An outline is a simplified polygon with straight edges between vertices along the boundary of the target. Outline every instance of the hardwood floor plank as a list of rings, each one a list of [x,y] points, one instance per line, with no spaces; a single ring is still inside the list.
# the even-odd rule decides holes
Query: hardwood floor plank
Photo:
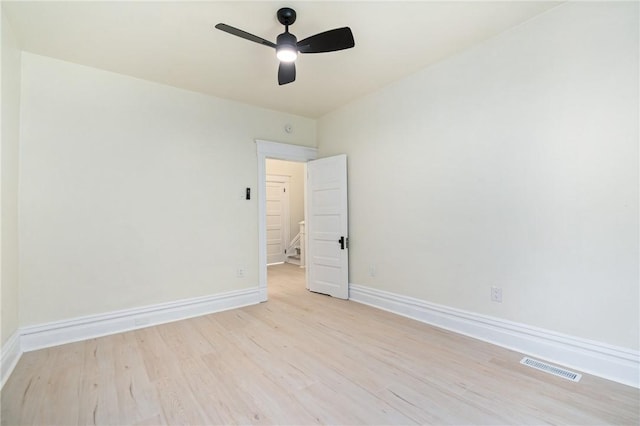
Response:
[[[243,413],[249,412],[248,407],[244,404],[243,399],[236,390],[229,386],[224,375],[218,376],[210,372],[206,363],[200,357],[181,360],[181,364],[185,380],[198,403],[206,414],[213,424],[237,424],[241,423],[245,424],[250,422],[250,418]]]
[[[163,420],[165,419],[164,418],[161,414],[154,416],[140,421],[133,424],[135,426],[163,426],[168,424]]]
[[[179,375],[178,359],[162,338],[160,334],[159,329],[167,326],[167,324],[161,326],[144,328],[135,331],[135,337],[145,366],[145,370],[149,380],[154,381],[164,377],[169,377]]]
[[[84,345],[84,354],[83,377],[78,403],[80,407],[79,412],[78,424],[86,425],[109,424],[119,423],[119,408],[117,394],[114,360],[114,336],[108,336],[104,338],[87,340]]]
[[[140,352],[134,332],[114,335],[114,358],[115,388],[117,392],[117,402],[119,410],[119,424],[131,424],[162,414],[162,409],[156,398],[155,389],[145,370],[145,365]]]
[[[206,414],[202,407],[198,404],[196,399],[191,391],[186,385],[184,381],[179,378],[167,377],[161,377],[154,382],[157,390],[157,397],[162,408],[164,421],[168,424],[173,425],[200,425],[213,424],[213,421]]]
[[[55,367],[55,349],[45,349],[24,354],[19,361],[22,370],[17,374],[12,374],[5,385],[1,393],[2,401],[1,407],[2,413],[1,417],[3,424],[12,424],[5,423],[5,419],[21,419],[22,424],[35,424],[35,419],[46,397],[47,385]]]
[[[274,370],[278,371],[278,365],[281,361],[273,357],[267,368],[260,366],[254,357],[255,346],[248,340],[231,338],[228,355],[222,358],[214,356],[208,356],[202,357],[209,366],[221,376],[230,381],[229,387],[237,388],[245,400],[252,416],[248,419],[252,422],[264,422],[268,424],[291,423],[307,424],[315,422],[291,395],[285,382],[272,379]]]
[[[81,385],[84,361],[84,341],[61,346],[50,352],[54,354],[54,360],[51,374],[46,385],[42,403],[32,424],[64,424],[69,425],[78,424],[80,415],[80,406],[78,402],[81,397]]]

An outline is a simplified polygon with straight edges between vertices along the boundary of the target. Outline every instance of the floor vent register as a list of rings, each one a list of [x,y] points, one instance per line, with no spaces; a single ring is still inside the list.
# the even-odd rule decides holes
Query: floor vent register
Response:
[[[536,369],[571,381],[577,382],[581,379],[582,375],[559,367],[554,366],[550,364],[527,357],[525,357],[519,362],[522,364]]]

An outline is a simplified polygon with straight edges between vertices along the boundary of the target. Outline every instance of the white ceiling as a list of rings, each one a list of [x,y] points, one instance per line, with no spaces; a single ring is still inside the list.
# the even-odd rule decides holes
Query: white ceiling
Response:
[[[56,2],[3,2],[2,7],[23,49],[31,52],[258,106],[316,118],[344,104],[519,24],[559,4],[555,2],[532,2],[510,1],[491,2],[377,1],[373,2],[295,1],[222,2],[192,1],[84,2],[78,1]],[[300,56],[297,62],[297,81],[281,87],[277,83],[277,60],[273,49],[235,37],[213,28],[216,23],[223,22],[272,41],[284,30],[276,18],[276,11],[283,6],[295,8],[298,19],[289,30],[300,39],[333,28],[349,26],[354,34],[356,48],[337,52]]]

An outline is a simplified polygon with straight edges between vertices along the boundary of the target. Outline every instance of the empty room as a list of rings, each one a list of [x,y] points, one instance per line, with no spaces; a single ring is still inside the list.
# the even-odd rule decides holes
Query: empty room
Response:
[[[626,424],[640,424],[640,282],[639,275],[640,1],[1,1],[1,140],[0,425],[453,424]]]

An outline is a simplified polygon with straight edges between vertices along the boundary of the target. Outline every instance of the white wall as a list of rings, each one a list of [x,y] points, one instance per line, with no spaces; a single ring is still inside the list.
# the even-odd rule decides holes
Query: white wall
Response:
[[[293,239],[299,232],[299,222],[304,220],[304,172],[305,168],[304,163],[278,160],[274,159],[267,159],[266,164],[266,174],[286,176],[290,176],[289,185],[290,223],[290,239]]]
[[[477,313],[498,317],[632,349],[639,349],[638,211],[638,61],[638,3],[567,3],[481,45],[433,66],[323,117],[318,123],[318,146],[321,156],[344,153],[349,155],[350,282]],[[490,302],[490,286],[503,288],[503,304]],[[375,277],[369,275],[369,265],[375,266]]]
[[[295,142],[313,147],[316,141],[314,120],[266,110],[23,52],[20,221],[21,325],[22,326],[258,286],[257,200],[244,201],[244,187],[257,188],[255,138],[294,143],[283,129],[286,122],[296,127]],[[236,267],[246,268],[245,278],[236,278]]]
[[[18,223],[19,132],[20,124],[20,84],[21,62],[19,48],[9,23],[4,14],[0,12],[1,18],[2,49],[1,80],[1,147],[0,151],[1,163],[1,225],[0,229],[1,239],[1,244],[0,319],[1,324],[0,344],[4,345],[8,338],[17,330],[19,323],[19,310]]]

